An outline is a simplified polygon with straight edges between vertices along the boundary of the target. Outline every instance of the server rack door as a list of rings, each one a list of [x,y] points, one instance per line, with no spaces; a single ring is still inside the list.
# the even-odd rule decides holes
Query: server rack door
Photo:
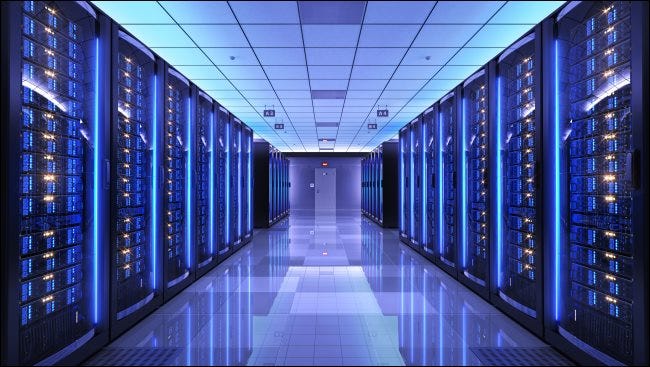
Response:
[[[407,127],[400,130],[400,175],[401,179],[400,190],[400,208],[401,212],[400,231],[400,238],[408,242],[410,235],[411,220],[410,215],[410,162],[410,129]]]
[[[412,221],[410,235],[411,242],[413,247],[420,250],[422,246],[422,224],[423,214],[422,207],[423,203],[422,198],[422,164],[423,160],[422,149],[423,145],[422,128],[422,121],[421,116],[411,123],[411,168],[410,166],[412,179],[411,192],[411,213]]]
[[[361,170],[362,174],[361,179],[361,190],[362,194],[361,199],[361,207],[362,213],[365,213],[365,162],[365,158],[361,158]]]
[[[537,33],[531,33],[506,50],[497,63],[497,120],[495,126],[495,158],[489,159],[496,164],[496,188],[493,215],[498,218],[496,236],[496,290],[498,297],[519,313],[535,320],[534,330],[541,329],[542,287],[542,237],[541,189],[541,168],[537,165],[542,155],[542,134],[540,114],[536,110],[540,104],[540,81],[541,69],[540,54],[541,42]]]
[[[231,219],[232,237],[234,246],[238,246],[241,242],[241,215],[242,211],[241,204],[241,143],[241,122],[234,118],[232,118],[231,143],[232,150],[231,157],[231,173],[230,177],[231,185],[231,204]]]
[[[83,3],[25,1],[2,4],[2,44],[11,47],[3,51],[3,105],[6,109],[3,122],[4,157],[16,159],[2,164],[8,179],[3,201],[9,211],[3,219],[3,248],[5,274],[3,310],[3,334],[3,362],[10,364],[30,364],[79,363],[85,352],[101,338],[107,342],[105,310],[107,284],[102,281],[108,271],[103,260],[107,255],[104,237],[105,177],[99,167],[105,160],[106,106],[106,70],[99,67],[105,64],[108,38],[99,36],[110,33],[104,19],[98,19],[89,4]]]
[[[249,127],[245,127],[244,132],[244,140],[245,144],[244,149],[245,153],[245,157],[244,161],[245,165],[245,178],[244,182],[245,188],[246,214],[244,217],[245,227],[245,238],[250,239],[252,235],[253,231],[253,163],[252,159],[253,155],[252,149],[253,145],[253,135],[252,131]]]
[[[163,213],[164,243],[164,273],[165,299],[167,299],[186,285],[191,272],[191,244],[190,231],[188,227],[191,215],[188,197],[191,177],[188,172],[191,167],[190,163],[191,145],[190,120],[190,86],[188,81],[181,75],[173,69],[168,69],[166,82],[167,86],[165,96],[166,113],[163,148],[164,186]]]
[[[275,153],[273,149],[274,148],[270,148],[269,155],[269,212],[268,216],[270,225],[275,219],[275,189],[276,185],[275,183],[276,179],[275,168]]]
[[[226,256],[230,249],[231,244],[230,227],[230,186],[229,182],[231,174],[230,169],[230,117],[228,111],[221,106],[217,109],[216,132],[216,163],[215,192],[217,204],[217,209],[215,226],[216,228],[217,253],[219,257],[219,261]]]
[[[111,260],[111,304],[112,336],[117,336],[145,314],[132,315],[151,303],[156,295],[157,267],[157,250],[158,202],[157,193],[158,129],[156,120],[158,105],[157,67],[154,55],[141,44],[125,33],[117,30],[117,44],[113,54],[113,89],[111,141],[111,176],[116,178],[111,181]],[[150,306],[143,313],[150,312]]]
[[[375,201],[375,186],[376,182],[375,177],[375,155],[373,150],[369,157],[370,163],[369,167],[370,171],[370,214],[372,218],[376,218]]]
[[[456,153],[457,137],[457,106],[455,92],[453,92],[440,102],[439,120],[440,134],[440,149],[442,168],[441,182],[443,195],[441,199],[442,213],[440,220],[440,234],[441,238],[439,246],[439,260],[443,263],[450,267],[455,267],[457,260],[458,233],[456,221],[457,215],[457,157]]]
[[[290,185],[289,178],[290,160],[287,158],[285,158],[285,210],[286,214],[289,214],[290,208],[289,193],[289,189]]]
[[[438,110],[436,106],[425,111],[423,117],[423,153],[424,159],[423,166],[423,179],[422,186],[426,193],[423,199],[424,206],[423,211],[424,222],[423,235],[423,250],[426,256],[433,257],[437,251],[435,250],[438,245],[438,220],[439,214],[438,210],[439,192],[439,186],[436,179],[439,177],[438,168],[438,157],[439,147],[437,114]]]
[[[380,153],[377,147],[374,152],[374,165],[373,163],[374,171],[374,183],[375,181],[374,190],[374,215],[377,221],[380,217]]]
[[[488,95],[488,71],[484,68],[467,79],[463,86],[461,130],[461,177],[460,218],[459,228],[461,252],[462,275],[480,287],[482,291],[488,292],[489,268],[489,218],[491,213],[489,209],[488,170],[489,147],[488,126],[488,98],[494,98]]]
[[[195,235],[195,261],[197,269],[208,269],[215,264],[216,257],[214,231],[214,157],[214,127],[215,121],[213,100],[203,92],[199,92],[194,143],[196,162],[194,171],[196,176]]]
[[[378,218],[379,222],[383,224],[383,201],[384,197],[383,186],[384,186],[383,179],[383,168],[384,170],[383,163],[384,163],[383,158],[383,148],[381,145],[378,149],[378,214]]]
[[[561,336],[593,358],[607,364],[622,363],[631,364],[647,358],[647,340],[636,340],[635,335],[647,334],[647,309],[643,305],[647,297],[647,285],[640,276],[647,260],[647,243],[638,242],[642,235],[641,222],[632,218],[648,212],[643,203],[637,200],[640,186],[636,178],[640,170],[639,153],[646,142],[634,135],[640,135],[648,116],[643,116],[643,101],[632,92],[643,81],[643,57],[647,57],[647,34],[633,28],[633,19],[647,24],[647,3],[613,2],[583,2],[572,8],[568,7],[558,16],[556,28],[555,55],[556,80],[554,86],[556,92],[554,152],[560,173],[556,187],[560,204],[554,208],[562,214],[556,219],[555,275],[554,282],[555,300],[553,316]],[[646,9],[645,17],[634,15],[640,9]],[[639,307],[646,309],[646,313],[634,310]]]

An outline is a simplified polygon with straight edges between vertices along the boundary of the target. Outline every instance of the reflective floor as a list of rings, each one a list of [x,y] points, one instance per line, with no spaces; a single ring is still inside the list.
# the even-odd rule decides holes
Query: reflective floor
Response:
[[[181,365],[475,365],[482,364],[472,350],[478,347],[544,347],[543,342],[416,253],[400,243],[395,229],[382,229],[355,212],[322,213],[293,211],[290,217],[268,230],[256,231],[252,242],[112,343],[103,352],[128,349],[152,354],[156,364]],[[112,360],[113,364],[127,364],[130,360]],[[99,363],[100,352],[88,364]]]

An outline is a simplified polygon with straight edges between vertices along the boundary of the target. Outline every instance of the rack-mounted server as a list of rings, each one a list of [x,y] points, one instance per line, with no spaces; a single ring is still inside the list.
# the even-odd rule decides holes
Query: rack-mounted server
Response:
[[[243,168],[242,173],[242,181],[241,183],[243,192],[242,197],[243,202],[242,205],[242,240],[245,244],[252,240],[253,230],[253,213],[252,209],[253,201],[253,150],[253,130],[246,126],[243,126],[242,133],[242,164]]]
[[[231,116],[230,135],[230,147],[231,151],[230,158],[230,174],[228,178],[230,182],[230,201],[231,205],[230,210],[230,223],[232,243],[235,251],[241,246],[242,224],[241,218],[242,210],[242,189],[241,185],[242,179],[241,174],[242,168],[241,164],[242,158],[241,146],[242,136],[242,127],[241,122],[237,119]]]
[[[253,169],[256,189],[254,193],[253,199],[256,204],[253,210],[254,216],[254,226],[257,228],[267,228],[274,224],[284,217],[289,214],[289,203],[288,196],[289,182],[288,178],[289,168],[289,160],[277,149],[264,140],[255,140],[253,143]]]
[[[398,205],[397,193],[398,183],[398,141],[388,141],[383,143],[376,148],[367,156],[362,159],[361,165],[363,177],[362,182],[362,213],[367,217],[381,226],[389,228],[393,228],[397,227],[398,217],[397,213]]]
[[[439,242],[438,222],[439,214],[439,184],[438,179],[441,175],[439,171],[439,152],[438,105],[436,104],[423,112],[422,117],[422,137],[423,144],[422,148],[423,162],[422,172],[423,206],[423,239],[421,249],[423,255],[431,260],[435,259],[436,249]]]
[[[399,196],[399,232],[400,240],[410,245],[411,221],[411,193],[410,186],[412,185],[411,178],[411,170],[410,166],[411,158],[410,150],[411,141],[410,124],[399,131],[399,160],[398,164],[400,187]]]
[[[106,62],[109,23],[86,3],[21,1],[2,3],[2,73],[3,117],[2,132],[4,189],[2,202],[3,317],[2,364],[29,364],[78,363],[108,340],[106,276],[108,269],[105,234],[107,178],[102,167],[106,159],[105,128],[108,91],[104,88],[107,75],[99,66]]]
[[[548,243],[553,255],[546,264],[549,276],[548,334],[554,344],[585,361],[612,364],[645,364],[648,360],[647,340],[648,336],[647,291],[648,282],[647,179],[647,152],[648,132],[647,121],[648,55],[648,2],[599,2],[569,3],[555,18],[545,22],[548,41],[545,45],[550,56],[546,61],[549,88],[546,112],[551,153],[549,169],[554,180],[546,183],[554,188],[550,220],[547,227],[551,232]]]
[[[110,145],[111,163],[111,198],[110,242],[111,254],[111,336],[115,337],[160,305],[161,298],[156,286],[157,278],[158,224],[158,191],[156,185],[157,142],[156,99],[159,94],[156,72],[158,68],[155,56],[139,42],[114,25],[112,32],[112,63],[112,84]]]

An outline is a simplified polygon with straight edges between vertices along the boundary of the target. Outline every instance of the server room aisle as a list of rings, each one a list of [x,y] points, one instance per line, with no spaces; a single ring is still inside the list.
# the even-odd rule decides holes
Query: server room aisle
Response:
[[[530,356],[546,347],[544,343],[456,281],[401,243],[396,230],[380,228],[354,211],[316,215],[312,212],[292,211],[291,216],[269,229],[256,232],[252,242],[90,359],[86,364],[225,365],[471,365],[490,363],[486,358],[518,354]]]

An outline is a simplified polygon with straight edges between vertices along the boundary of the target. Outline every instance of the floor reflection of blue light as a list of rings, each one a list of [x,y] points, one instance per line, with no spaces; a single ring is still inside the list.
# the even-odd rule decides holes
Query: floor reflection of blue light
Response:
[[[176,354],[173,363],[204,365],[340,365],[344,364],[367,365],[448,365],[481,363],[469,348],[476,347],[543,347],[538,339],[399,241],[398,230],[383,229],[368,221],[363,224],[358,212],[340,212],[335,216],[318,216],[318,226],[314,214],[294,210],[289,218],[272,229],[257,231],[251,242],[115,341],[110,347],[131,347],[141,345],[182,350],[180,355]],[[322,241],[327,241],[330,255],[324,258],[320,253]],[[482,327],[473,327],[478,317]]]

